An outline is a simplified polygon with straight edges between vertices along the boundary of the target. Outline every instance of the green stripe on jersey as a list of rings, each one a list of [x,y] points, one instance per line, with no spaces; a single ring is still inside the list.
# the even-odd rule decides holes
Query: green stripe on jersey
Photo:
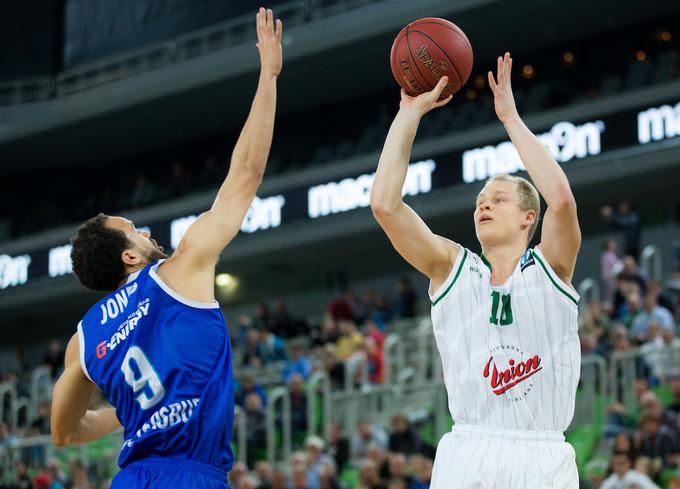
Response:
[[[532,250],[532,256],[536,259],[543,269],[553,284],[557,289],[559,291],[569,299],[575,304],[578,305],[578,301],[559,285],[558,283],[552,276],[541,258]]]
[[[463,248],[464,252],[461,262],[457,271],[451,283],[447,288],[442,294],[442,295],[433,302],[432,301],[432,306],[434,306],[442,300],[450,290],[453,286],[457,280],[461,272],[467,256],[467,249]]]

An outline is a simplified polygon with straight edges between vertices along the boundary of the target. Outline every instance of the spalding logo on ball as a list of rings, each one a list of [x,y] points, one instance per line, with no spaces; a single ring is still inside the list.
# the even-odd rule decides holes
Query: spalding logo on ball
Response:
[[[391,69],[396,81],[408,95],[415,96],[433,89],[442,76],[448,76],[449,82],[439,99],[444,99],[460,90],[467,81],[471,73],[473,62],[473,54],[471,45],[465,33],[453,23],[441,18],[423,18],[410,23],[399,32],[392,46],[390,59]]]

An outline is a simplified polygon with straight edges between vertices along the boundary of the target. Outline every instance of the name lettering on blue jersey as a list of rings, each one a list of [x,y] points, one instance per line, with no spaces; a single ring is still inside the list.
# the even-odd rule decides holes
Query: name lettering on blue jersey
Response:
[[[126,287],[115,293],[113,297],[107,299],[106,302],[101,304],[100,306],[102,314],[102,318],[100,322],[103,325],[107,323],[109,319],[113,319],[123,312],[127,306],[129,298],[137,289],[137,283],[134,283]]]

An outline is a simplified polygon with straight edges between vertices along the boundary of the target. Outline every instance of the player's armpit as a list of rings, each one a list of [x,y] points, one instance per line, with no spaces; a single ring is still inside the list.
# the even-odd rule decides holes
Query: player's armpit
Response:
[[[431,279],[434,285],[441,285],[449,274],[457,255],[459,247],[456,243],[434,234],[416,212],[403,202],[395,208],[388,211],[374,204],[372,208],[374,215],[395,248],[403,258],[419,271]]]
[[[543,220],[541,232],[541,240],[538,246],[546,259],[557,275],[567,284],[571,284],[574,269],[577,256],[581,243],[581,233],[578,222],[576,201],[572,198],[567,198],[559,205],[548,206]]]

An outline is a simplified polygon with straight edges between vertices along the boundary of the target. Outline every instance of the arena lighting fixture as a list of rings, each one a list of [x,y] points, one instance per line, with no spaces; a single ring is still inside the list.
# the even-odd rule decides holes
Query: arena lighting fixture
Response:
[[[565,51],[562,56],[562,60],[565,65],[570,65],[574,63],[574,54],[570,51]]]
[[[476,89],[480,89],[484,88],[486,81],[486,79],[484,75],[480,74],[475,77],[474,84]]]
[[[645,61],[646,59],[646,54],[644,51],[640,50],[639,50],[635,53],[635,57],[637,61]]]
[[[236,281],[235,277],[228,273],[221,273],[215,276],[215,283],[218,287],[222,287],[224,288],[229,287],[235,285]]]
[[[659,42],[667,42],[671,41],[672,37],[672,35],[669,31],[665,30],[659,32],[656,37]]]
[[[522,76],[526,79],[531,79],[535,75],[535,71],[532,65],[528,64],[523,66],[522,71]]]
[[[472,100],[476,98],[477,93],[476,91],[472,89],[468,89],[465,93],[465,95],[468,100]]]

